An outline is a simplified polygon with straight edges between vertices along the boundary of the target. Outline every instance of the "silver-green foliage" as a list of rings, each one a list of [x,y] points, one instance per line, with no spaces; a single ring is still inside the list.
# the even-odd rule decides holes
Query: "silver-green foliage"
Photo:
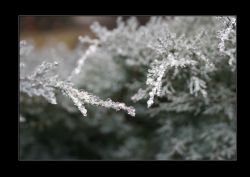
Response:
[[[103,159],[135,159],[194,160],[231,160],[236,159],[236,18],[232,16],[217,17],[213,16],[195,17],[178,17],[151,17],[147,25],[140,25],[135,16],[123,22],[122,18],[117,18],[117,28],[110,30],[96,22],[90,27],[96,36],[95,40],[88,37],[79,37],[80,46],[87,44],[87,49],[82,50],[81,47],[71,53],[64,50],[54,55],[60,58],[66,55],[72,57],[74,62],[66,65],[68,69],[57,72],[66,80],[71,80],[77,85],[98,94],[111,97],[119,93],[119,97],[125,102],[133,101],[137,113],[135,119],[141,123],[127,122],[124,116],[102,110],[93,112],[92,117],[83,123],[106,136],[112,134],[114,139],[105,145],[92,143],[95,152]],[[46,98],[49,93],[49,98],[54,98],[54,87],[60,88],[76,103],[87,103],[86,98],[93,96],[84,91],[78,91],[65,82],[56,81],[52,88],[42,85],[44,91],[39,93]],[[102,102],[95,101],[90,104],[119,109],[106,104],[110,101]],[[62,102],[62,109],[72,114],[70,106]],[[128,107],[127,111],[134,115],[133,109]],[[86,114],[81,105],[75,104]],[[123,103],[115,103],[116,107]],[[83,98],[78,102],[76,98]],[[47,99],[53,103],[54,99]],[[86,137],[89,132],[84,132]],[[110,118],[101,119],[106,116]],[[120,105],[123,109],[125,105]],[[70,61],[65,59],[66,63]]]
[[[236,82],[235,78],[236,62],[236,18],[232,16],[226,17],[175,17],[171,18],[157,17],[152,17],[148,23],[144,26],[140,26],[135,17],[125,22],[118,18],[117,23],[117,28],[109,30],[95,22],[91,28],[96,34],[101,49],[107,51],[115,59],[122,60],[124,66],[130,71],[136,68],[138,76],[132,74],[133,81],[130,86],[132,92],[137,87],[138,91],[131,99],[137,102],[144,98],[148,98],[147,105],[149,108],[149,113],[160,125],[159,130],[165,127],[163,132],[155,130],[162,133],[158,136],[163,138],[158,141],[160,152],[154,157],[161,159],[236,159],[236,134],[235,130],[236,108]],[[177,124],[167,125],[160,119],[166,119]],[[179,117],[184,117],[182,121],[186,126],[181,125],[178,121]],[[124,157],[129,158],[128,151]],[[132,153],[130,158],[135,157]]]

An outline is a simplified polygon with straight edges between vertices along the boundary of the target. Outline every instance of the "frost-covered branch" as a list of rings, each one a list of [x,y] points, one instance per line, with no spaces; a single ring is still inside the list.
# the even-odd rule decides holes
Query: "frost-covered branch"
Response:
[[[77,61],[77,65],[76,67],[69,76],[68,79],[69,82],[71,79],[79,74],[83,66],[86,59],[92,54],[96,52],[98,44],[99,44],[99,41],[97,40],[91,40],[90,38],[86,37],[84,38],[80,36],[79,39],[81,43],[89,43],[91,44],[86,51]]]
[[[55,85],[55,87],[59,88],[62,92],[70,98],[82,113],[85,117],[87,115],[87,111],[84,106],[85,103],[97,106],[101,106],[102,107],[115,109],[117,111],[122,110],[127,111],[128,114],[132,116],[135,116],[135,109],[131,106],[129,107],[124,104],[125,103],[115,102],[108,98],[106,101],[102,100],[98,97],[91,94],[83,90],[81,90],[81,91],[72,87],[72,85],[64,82],[57,82]]]
[[[20,91],[25,93],[29,95],[30,96],[41,96],[45,98],[46,100],[52,104],[57,104],[55,94],[55,89],[52,84],[56,76],[52,77],[47,76],[55,69],[58,64],[59,63],[48,63],[44,62],[39,66],[38,66],[32,74],[28,76],[24,77],[20,77]]]
[[[91,94],[85,91],[81,91],[73,87],[73,84],[63,81],[58,80],[56,76],[50,76],[51,72],[55,69],[58,64],[56,63],[50,63],[44,62],[39,66],[37,67],[33,73],[29,76],[20,78],[20,91],[25,93],[31,96],[41,96],[45,98],[49,102],[53,104],[57,104],[55,94],[55,90],[60,90],[64,94],[69,97],[78,108],[84,116],[87,116],[87,111],[84,104],[89,104],[102,107],[115,109],[116,111],[121,110],[127,111],[128,115],[135,116],[135,109],[131,106],[129,107],[124,104],[125,103],[115,102],[110,99],[103,101],[98,97]]]
[[[168,68],[176,68],[180,67],[183,68],[187,66],[191,66],[196,64],[196,62],[192,60],[186,60],[183,58],[179,59],[179,60],[174,58],[173,54],[170,53],[167,58],[162,61],[159,61],[155,60],[155,62],[153,62],[151,66],[152,66],[148,71],[147,79],[146,84],[153,88],[151,90],[149,93],[149,99],[147,102],[149,108],[152,104],[153,104],[155,95],[160,96],[161,92],[162,83],[162,79],[165,73]]]
[[[208,28],[205,26],[195,29],[194,26],[202,26],[203,19],[187,17],[175,17],[173,21],[169,18],[159,17],[151,17],[148,23],[144,26],[140,26],[136,18],[133,17],[124,22],[121,18],[117,18],[117,27],[111,31],[95,22],[91,27],[92,31],[95,33],[100,43],[100,47],[103,51],[107,51],[114,58],[121,58],[128,67],[133,68],[141,67],[148,68],[146,83],[146,89],[138,91],[139,92],[132,97],[132,100],[137,101],[148,96],[144,95],[147,93],[149,97],[147,104],[150,108],[154,102],[155,96],[165,96],[173,93],[174,89],[172,82],[175,79],[180,79],[182,74],[187,74],[186,82],[182,82],[185,87],[185,90],[189,89],[191,94],[197,95],[198,91],[193,92],[190,85],[194,84],[192,77],[197,78],[205,84],[210,78],[209,74],[216,70],[216,63],[215,58],[219,57],[216,48],[217,43],[215,29]],[[206,91],[204,87],[200,87],[200,91],[204,97],[206,95]],[[210,19],[203,18],[206,20],[211,21],[215,20],[215,16]],[[185,28],[180,28],[180,24],[186,24]],[[89,38],[86,38],[82,41],[91,42]],[[231,64],[235,60],[229,60]],[[177,28],[172,28],[176,26]],[[164,92],[162,91],[164,87]]]
[[[207,91],[205,90],[206,88],[206,83],[202,80],[197,77],[193,76],[192,75],[189,85],[190,93],[195,95],[196,97],[199,91],[205,98],[207,95]]]
[[[233,72],[236,68],[236,18],[234,17],[226,17],[222,16],[224,17],[217,17],[217,18],[220,22],[220,28],[218,32],[217,33],[217,37],[219,40],[220,41],[218,45],[219,50],[221,53],[221,54],[229,57],[228,63],[231,67],[231,68]]]
[[[230,34],[235,32],[236,26],[236,18],[234,17],[217,17],[220,21],[223,28],[222,29],[218,31],[218,35],[217,36],[220,41],[219,45],[218,46],[220,51],[223,52],[225,51],[225,41],[228,40],[229,40]]]

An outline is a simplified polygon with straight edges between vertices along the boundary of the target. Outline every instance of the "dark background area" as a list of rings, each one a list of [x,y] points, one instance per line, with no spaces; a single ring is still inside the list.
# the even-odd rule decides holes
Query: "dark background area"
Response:
[[[31,39],[37,47],[42,47],[48,43],[53,41],[55,43],[59,42],[63,42],[67,44],[67,46],[71,49],[75,47],[78,41],[78,35],[88,35],[93,37],[94,35],[90,30],[90,26],[94,21],[98,22],[102,25],[106,26],[108,29],[112,29],[116,26],[116,22],[117,16],[20,16],[20,36],[21,40],[25,39],[27,40]],[[151,16],[136,16],[141,25],[145,25]],[[131,16],[121,16],[125,20]]]

